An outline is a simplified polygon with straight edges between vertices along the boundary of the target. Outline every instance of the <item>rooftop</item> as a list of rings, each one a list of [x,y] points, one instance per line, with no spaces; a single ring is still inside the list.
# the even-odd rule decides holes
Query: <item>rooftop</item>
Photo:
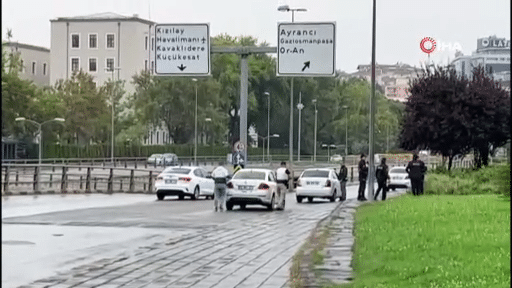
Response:
[[[155,24],[155,22],[148,20],[140,18],[138,14],[134,14],[133,16],[126,16],[119,14],[111,12],[102,12],[104,13],[99,13],[88,15],[81,16],[65,17],[59,17],[56,19],[50,20],[51,22],[68,21],[90,21],[88,22],[95,21],[136,21],[141,22],[147,24]]]

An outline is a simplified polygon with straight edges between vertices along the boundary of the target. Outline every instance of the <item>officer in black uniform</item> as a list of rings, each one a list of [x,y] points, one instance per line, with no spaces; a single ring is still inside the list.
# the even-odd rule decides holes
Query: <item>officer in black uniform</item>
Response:
[[[386,164],[386,158],[382,158],[381,161],[380,165],[377,166],[376,171],[376,177],[378,184],[378,188],[374,197],[374,200],[377,200],[377,197],[382,188],[382,201],[386,200],[387,187],[386,183],[388,179],[390,179],[388,167]]]
[[[361,155],[361,159],[358,166],[359,181],[359,185],[358,196],[357,200],[362,201],[367,201],[367,200],[364,195],[365,191],[367,178],[368,174],[368,167],[366,162],[364,153],[362,154]]]
[[[417,196],[418,195],[423,194],[423,185],[424,175],[427,169],[423,161],[419,160],[419,156],[416,154],[413,155],[413,160],[409,162],[406,168],[406,172],[408,173],[411,181],[411,186],[413,195]]]

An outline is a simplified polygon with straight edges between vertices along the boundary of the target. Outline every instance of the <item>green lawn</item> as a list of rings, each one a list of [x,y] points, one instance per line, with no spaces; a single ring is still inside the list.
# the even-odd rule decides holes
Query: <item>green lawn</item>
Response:
[[[463,196],[441,195],[424,195],[420,197],[405,195],[382,202],[367,203],[357,209],[355,234],[356,238],[353,264],[355,279],[353,283],[333,287],[450,287],[510,287],[510,198],[494,195],[475,195]]]

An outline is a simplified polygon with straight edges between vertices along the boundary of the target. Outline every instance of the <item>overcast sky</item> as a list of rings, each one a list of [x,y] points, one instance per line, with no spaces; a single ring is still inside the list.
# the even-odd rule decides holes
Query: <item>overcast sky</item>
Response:
[[[135,14],[158,23],[209,23],[211,36],[226,33],[233,36],[248,35],[256,37],[260,42],[266,42],[273,46],[277,46],[277,22],[291,22],[291,12],[286,13],[277,11],[278,5],[287,4],[292,8],[307,8],[308,12],[295,12],[295,22],[336,22],[336,69],[351,72],[355,71],[358,64],[369,64],[371,60],[372,0],[172,0],[2,0],[2,39],[6,39],[7,28],[12,28],[14,41],[51,48],[50,19],[87,15],[106,12],[112,12],[128,16]],[[400,62],[418,66],[428,58],[420,49],[419,44],[422,38],[429,36],[434,38],[439,46],[446,46],[445,51],[435,52],[430,59],[437,63],[446,64],[449,59],[453,59],[455,51],[447,47],[461,47],[464,54],[471,54],[476,48],[477,38],[495,35],[501,38],[510,39],[510,0],[431,0],[427,1],[411,0],[378,0],[377,5],[377,27],[376,62],[382,64],[392,64]]]

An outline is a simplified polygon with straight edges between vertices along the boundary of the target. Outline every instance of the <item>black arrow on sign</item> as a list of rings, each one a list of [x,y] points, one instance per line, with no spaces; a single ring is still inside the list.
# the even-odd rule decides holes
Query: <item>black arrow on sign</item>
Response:
[[[307,68],[311,67],[310,66],[310,61],[306,61],[308,62],[304,62],[304,67],[302,68],[302,72]]]
[[[182,65],[177,67],[182,71],[186,69],[186,66],[183,66],[183,64],[180,64]]]

